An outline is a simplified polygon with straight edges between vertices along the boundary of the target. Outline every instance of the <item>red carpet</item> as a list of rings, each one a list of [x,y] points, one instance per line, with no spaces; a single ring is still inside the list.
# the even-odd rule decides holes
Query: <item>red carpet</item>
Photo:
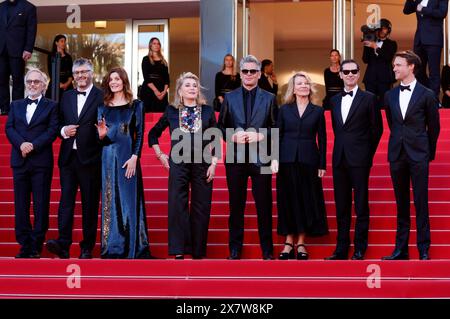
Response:
[[[387,140],[389,133],[386,121],[383,137],[377,152],[370,179],[370,201],[371,219],[368,251],[364,262],[346,261],[322,261],[335,248],[336,224],[330,164],[333,140],[331,124],[327,113],[328,147],[328,168],[324,183],[325,195],[330,231],[328,236],[306,240],[312,260],[304,262],[296,261],[261,261],[256,222],[255,208],[249,191],[249,203],[245,223],[246,227],[243,261],[227,261],[228,249],[228,197],[223,165],[219,164],[214,185],[212,213],[208,241],[208,260],[195,261],[155,260],[146,261],[102,260],[81,261],[77,259],[65,261],[43,258],[39,260],[16,260],[12,258],[19,249],[14,236],[14,195],[12,189],[12,174],[9,164],[10,146],[4,133],[5,116],[0,118],[0,266],[0,297],[54,297],[58,298],[145,297],[157,298],[206,297],[226,298],[233,297],[301,298],[306,297],[368,298],[414,297],[421,298],[450,297],[450,111],[441,109],[441,133],[438,144],[436,160],[430,166],[430,210],[432,247],[430,251],[431,261],[417,261],[414,209],[412,204],[412,230],[410,240],[410,255],[413,260],[402,262],[381,262],[380,257],[391,253],[394,247],[396,223],[396,209],[387,160]],[[159,164],[152,151],[145,143],[142,159],[147,213],[152,254],[167,259],[167,173]],[[59,199],[59,172],[55,167],[50,210],[51,216],[48,238],[57,237],[57,211]],[[69,289],[66,284],[68,273],[66,267],[74,263],[81,267],[81,289]],[[366,269],[371,263],[381,267],[381,288],[368,288],[367,281],[371,272]],[[71,257],[77,257],[80,252],[77,243],[81,237],[80,205],[76,207],[74,242],[71,252]],[[274,238],[276,254],[281,250],[283,239],[276,234],[276,200],[274,186]],[[159,116],[147,115],[146,132],[150,129]],[[161,147],[167,152],[169,148],[169,136],[165,133]],[[54,146],[56,163],[59,146],[58,139]]]

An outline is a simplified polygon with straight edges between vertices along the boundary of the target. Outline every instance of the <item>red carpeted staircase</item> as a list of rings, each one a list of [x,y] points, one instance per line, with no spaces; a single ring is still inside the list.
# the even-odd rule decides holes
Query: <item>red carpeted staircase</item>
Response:
[[[381,298],[404,297],[430,298],[435,297],[450,297],[450,111],[441,110],[441,133],[438,144],[436,160],[430,165],[430,188],[429,192],[432,245],[430,251],[431,261],[418,261],[417,257],[414,210],[412,202],[412,229],[410,241],[410,261],[381,262],[380,257],[391,253],[394,247],[396,223],[396,205],[387,160],[387,141],[389,130],[384,120],[385,131],[376,155],[371,173],[369,194],[371,215],[369,245],[365,261],[324,261],[323,257],[332,253],[335,245],[336,223],[330,162],[333,142],[331,123],[327,113],[328,147],[328,169],[323,181],[330,232],[326,237],[306,239],[311,261],[262,261],[259,245],[254,202],[249,189],[245,225],[245,242],[242,261],[226,261],[228,253],[228,195],[223,165],[219,163],[214,184],[213,201],[208,241],[208,259],[204,260],[112,260],[78,260],[79,248],[77,244],[82,235],[79,198],[76,210],[74,237],[70,260],[49,259],[45,250],[40,260],[17,260],[13,259],[19,248],[14,237],[14,201],[12,172],[9,166],[10,146],[4,133],[5,116],[0,119],[0,297],[48,297],[63,298],[146,297],[157,298],[208,297],[221,298],[234,297],[243,298],[348,297],[352,298],[367,297]],[[167,173],[145,143],[141,163],[143,168],[145,195],[152,254],[167,259]],[[50,209],[50,229],[46,238],[57,238],[57,211],[60,195],[58,170],[55,166]],[[273,187],[273,230],[276,254],[281,250],[284,239],[276,234],[276,195],[274,178]],[[81,288],[69,288],[67,284],[75,276],[81,276]],[[148,114],[146,120],[146,132],[150,129],[159,116]],[[169,152],[169,136],[167,131],[161,140],[162,149]],[[54,144],[55,164],[60,144],[58,139]],[[97,244],[96,257],[100,248]]]

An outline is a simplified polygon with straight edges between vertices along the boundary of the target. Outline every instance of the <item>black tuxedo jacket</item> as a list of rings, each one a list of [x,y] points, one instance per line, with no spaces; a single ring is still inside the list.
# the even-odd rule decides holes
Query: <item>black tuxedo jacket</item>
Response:
[[[421,45],[419,44],[426,45],[443,46],[443,21],[447,14],[448,6],[448,0],[429,0],[427,7],[424,7],[420,13],[416,11],[417,5],[421,3],[421,0],[406,0],[403,11],[406,15],[416,13],[417,19],[417,27],[414,40],[414,47]]]
[[[260,128],[267,128],[267,134],[264,139],[268,139],[270,148],[271,136],[271,129],[276,126],[276,119],[277,109],[276,96],[258,87],[256,92],[254,105],[249,123],[246,123],[245,111],[243,97],[243,88],[241,87],[226,94],[221,109],[218,122],[218,127],[222,132],[224,140],[226,137],[226,129],[228,128],[245,130],[248,128],[254,128],[258,133]],[[242,155],[242,151],[235,145],[234,160],[234,164]],[[261,165],[267,163],[261,163],[259,156],[256,164]],[[233,143],[228,143],[227,147],[230,147]]]
[[[273,84],[273,87],[271,86],[269,81],[265,74],[261,74],[261,76],[259,80],[258,81],[258,86],[263,89],[275,95],[276,96],[278,92],[278,86],[277,84]]]
[[[80,115],[78,117],[77,104],[77,90],[72,90],[65,92],[60,103],[60,125],[58,133],[60,134],[62,127],[69,125],[79,125],[76,136],[65,139],[62,138],[59,156],[58,165],[63,166],[68,163],[73,146],[74,139],[76,139],[78,157],[81,163],[85,165],[101,161],[101,145],[99,141],[96,127],[97,121],[97,115],[98,107],[103,105],[103,95],[101,91],[94,86],[90,92]]]
[[[397,43],[390,39],[385,39],[383,43],[382,47],[376,49],[377,54],[376,55],[374,49],[364,46],[363,53],[363,61],[367,64],[367,68],[364,76],[363,83],[373,83],[377,82],[390,83],[395,83],[395,78],[392,65],[394,55],[397,51]]]
[[[281,106],[278,113],[277,126],[280,130],[279,134],[280,140],[280,163],[289,163],[298,162],[322,169],[326,169],[326,130],[324,113],[324,109],[311,103],[308,104],[301,118],[296,103],[295,103],[286,104]]]
[[[23,0],[19,0],[17,4],[14,7],[12,15],[9,21],[7,21],[7,15],[8,5],[6,0],[0,4],[0,54],[5,48],[9,56],[14,57],[21,58],[24,50],[32,52],[34,47],[37,29],[37,24],[36,7],[27,1]]]
[[[334,142],[334,147],[332,159],[333,167],[340,166],[344,154],[347,162],[351,167],[370,167],[380,139],[382,135],[383,129],[381,114],[379,109],[376,105],[376,96],[370,92],[364,91],[358,88],[345,123],[343,123],[341,110],[342,94],[337,94],[331,98],[330,102],[332,114],[332,124],[335,137]]]
[[[386,116],[391,133],[390,134],[388,148],[388,161],[392,162],[397,160],[403,147],[410,159],[416,162],[429,161],[433,160],[435,157],[437,140],[439,135],[440,129],[439,113],[438,111],[439,103],[435,96],[434,92],[417,82],[413,92],[405,115],[405,119],[403,119],[401,112],[399,99],[400,91],[399,87],[396,87],[387,92],[385,96]]]
[[[24,165],[25,161],[29,161],[35,167],[53,167],[53,155],[52,144],[57,137],[58,123],[58,112],[57,103],[44,97],[42,97],[38,104],[29,124],[27,122],[26,117],[27,103],[26,99],[18,100],[12,102],[6,125],[6,135],[12,145],[11,156],[11,167],[16,168]],[[20,145],[25,142],[29,142],[33,144],[33,151],[24,158],[20,149]]]

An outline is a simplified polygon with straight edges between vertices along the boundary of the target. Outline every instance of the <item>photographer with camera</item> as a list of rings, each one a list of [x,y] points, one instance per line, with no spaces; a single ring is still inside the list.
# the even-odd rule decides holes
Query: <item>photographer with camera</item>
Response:
[[[390,21],[384,18],[379,20],[379,27],[371,28],[365,25],[361,29],[363,33],[363,37],[362,41],[364,46],[362,61],[368,65],[364,77],[363,82],[367,91],[371,92],[377,96],[377,104],[381,109],[383,106],[384,93],[392,88],[392,84],[395,82],[395,78],[392,67],[392,61],[397,49],[397,43],[389,38],[392,29],[392,25]]]

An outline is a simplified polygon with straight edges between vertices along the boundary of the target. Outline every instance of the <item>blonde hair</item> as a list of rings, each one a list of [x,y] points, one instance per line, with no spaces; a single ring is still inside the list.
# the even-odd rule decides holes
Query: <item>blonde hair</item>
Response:
[[[181,74],[178,78],[176,82],[175,93],[173,104],[174,108],[179,108],[183,107],[183,99],[180,93],[180,90],[185,80],[189,79],[193,79],[196,83],[199,91],[198,90],[198,95],[196,101],[197,105],[202,105],[206,104],[206,100],[201,92],[202,87],[203,88],[200,84],[199,78],[194,74],[190,72],[186,72]]]
[[[24,83],[26,88],[26,82],[30,74],[34,72],[38,73],[40,75],[42,83],[44,83],[44,87],[42,92],[41,92],[44,96],[47,89],[48,89],[49,79],[46,73],[37,68],[31,67],[30,67],[24,77]],[[27,92],[26,94],[28,95],[28,90],[26,90]]]
[[[162,53],[161,43],[159,39],[155,37],[153,37],[149,40],[148,47],[149,50],[148,55],[149,59],[151,64],[154,65],[155,63],[153,58],[153,54],[155,54],[161,61],[165,66],[168,66],[168,64],[164,57]],[[158,52],[153,52],[151,49],[152,42],[155,40],[157,40],[159,43],[160,47],[160,51]]]
[[[284,103],[288,104],[296,101],[296,97],[294,93],[295,78],[299,77],[304,77],[310,85],[310,93],[308,97],[310,102],[311,102],[316,99],[317,90],[314,83],[313,83],[311,78],[306,71],[299,71],[295,72],[293,76],[289,79],[287,89],[284,98]]]

